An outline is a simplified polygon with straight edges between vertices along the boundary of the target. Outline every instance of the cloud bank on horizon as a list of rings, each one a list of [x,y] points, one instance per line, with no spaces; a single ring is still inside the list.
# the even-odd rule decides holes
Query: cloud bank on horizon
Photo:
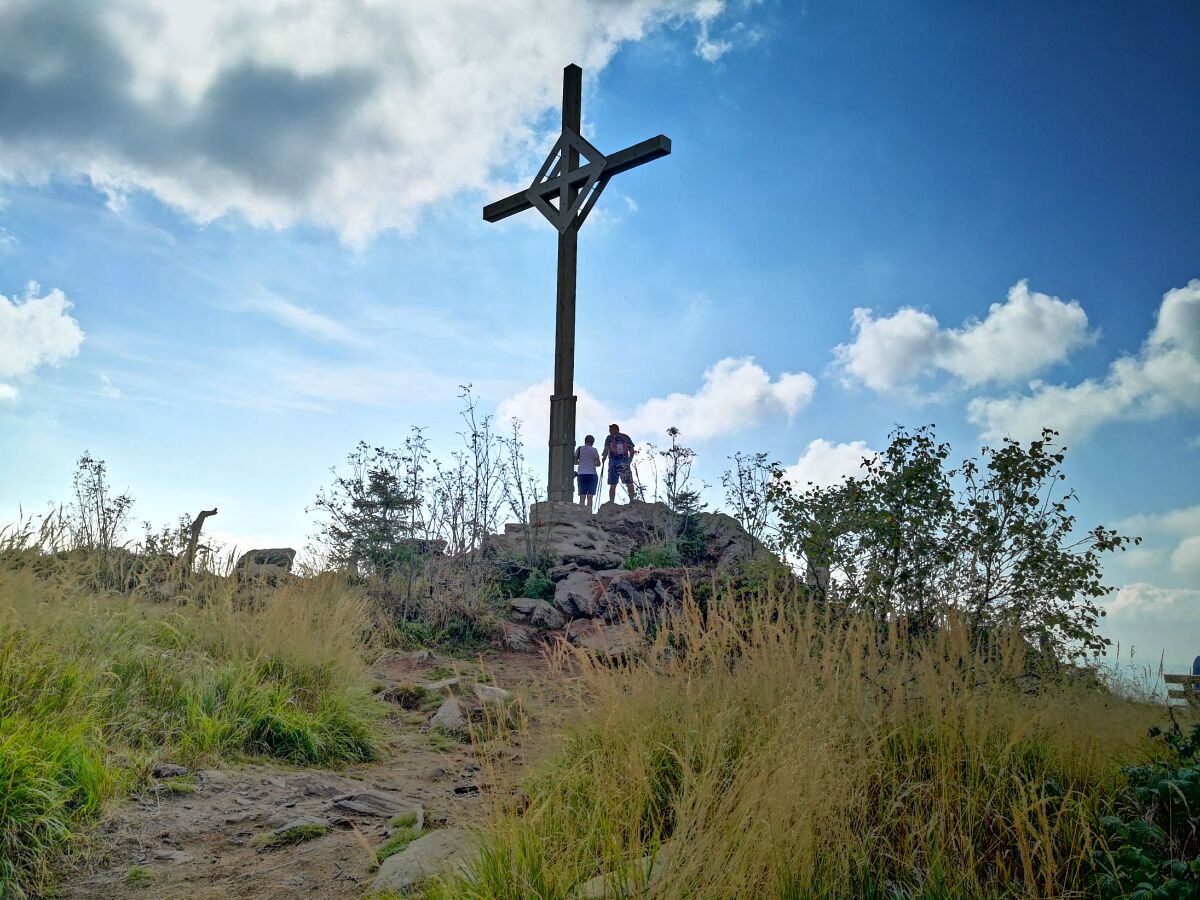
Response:
[[[170,0],[118,0],[112,3],[15,1],[0,9],[0,83],[5,85],[0,111],[0,179],[87,178],[116,202],[131,190],[147,191],[202,222],[236,212],[257,226],[282,227],[305,221],[336,230],[350,244],[362,246],[383,229],[410,229],[429,207],[461,191],[488,188],[509,161],[543,142],[538,120],[560,101],[560,68],[573,60],[593,72],[602,69],[620,46],[666,26],[694,29],[696,55],[714,63],[735,45],[759,40],[757,31],[729,18],[724,0],[513,0],[500,5],[461,0],[399,4],[366,4],[313,0],[181,4]]]

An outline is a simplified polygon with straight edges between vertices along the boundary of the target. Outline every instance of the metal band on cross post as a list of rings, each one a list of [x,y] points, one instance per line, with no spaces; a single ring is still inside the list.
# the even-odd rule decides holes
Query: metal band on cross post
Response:
[[[578,231],[611,177],[671,153],[671,140],[662,134],[606,157],[581,136],[582,68],[572,64],[564,69],[561,135],[529,188],[483,207],[483,218],[491,223],[531,208],[537,208],[558,231],[558,253],[554,385],[550,403],[548,497],[551,501],[570,501],[573,497],[573,456],[576,443],[576,397],[573,389]]]

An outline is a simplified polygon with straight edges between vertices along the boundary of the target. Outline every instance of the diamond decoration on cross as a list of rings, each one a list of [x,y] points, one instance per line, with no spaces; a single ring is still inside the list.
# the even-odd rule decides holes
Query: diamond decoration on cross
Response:
[[[565,127],[526,193],[527,198],[562,235],[573,225],[581,225],[595,203],[608,180],[603,176],[608,159],[579,134]],[[576,157],[587,162],[582,165],[571,166]]]

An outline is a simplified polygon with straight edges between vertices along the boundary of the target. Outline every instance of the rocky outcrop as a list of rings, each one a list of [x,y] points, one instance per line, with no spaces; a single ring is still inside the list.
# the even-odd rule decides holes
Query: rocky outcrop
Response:
[[[632,649],[630,621],[650,622],[665,609],[678,607],[688,586],[717,573],[728,573],[757,558],[769,555],[767,550],[731,517],[720,513],[699,513],[695,522],[704,538],[700,554],[685,567],[624,569],[637,550],[665,546],[677,533],[678,520],[663,503],[604,504],[595,515],[579,505],[547,502],[533,505],[529,525],[507,525],[503,534],[490,536],[484,552],[500,560],[521,560],[527,553],[526,530],[532,531],[534,552],[551,564],[546,574],[554,585],[553,599],[516,598],[509,601],[509,619],[502,626],[503,643],[518,652],[538,650],[559,638],[604,657],[620,657]]]
[[[297,551],[291,548],[254,549],[241,555],[234,566],[236,572],[246,577],[289,575],[291,570]]]
[[[672,537],[677,526],[675,518],[666,505],[661,503],[605,504],[594,514],[574,503],[544,502],[532,506],[529,525],[508,524],[502,534],[489,536],[486,552],[502,559],[522,559],[526,554],[525,527],[533,531],[535,553],[554,562],[549,574],[552,580],[561,580],[575,571],[602,571],[621,568],[638,549],[663,542]],[[700,558],[693,561],[697,568],[716,571],[730,570],[768,551],[731,517],[722,513],[699,513],[696,517],[697,528],[705,535],[704,550]]]
[[[554,605],[544,600],[525,598],[513,598],[509,603],[511,614],[510,618],[517,622],[530,624],[536,628],[549,629],[557,629],[565,625],[568,620]]]
[[[635,616],[645,619],[652,618],[660,609],[677,606],[682,599],[685,588],[694,572],[687,568],[647,568],[632,570],[617,569],[596,572],[576,571],[556,585],[554,605],[567,619],[600,618],[610,622],[622,621]]]

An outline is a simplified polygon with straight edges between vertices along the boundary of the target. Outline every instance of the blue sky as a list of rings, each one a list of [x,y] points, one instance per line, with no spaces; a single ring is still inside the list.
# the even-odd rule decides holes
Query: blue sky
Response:
[[[389,11],[321,0],[186,10],[164,0],[48,4],[9,0],[1,11],[0,113],[0,516],[65,497],[74,461],[85,449],[108,460],[113,479],[138,497],[138,515],[161,523],[216,504],[216,532],[239,545],[302,545],[313,524],[303,509],[357,440],[396,445],[413,425],[425,425],[443,450],[454,436],[457,385],[472,382],[489,409],[525,416],[538,436],[551,366],[555,239],[535,211],[489,226],[479,208],[529,181],[555,137],[562,65],[585,66],[584,134],[604,152],[665,132],[674,154],[615,179],[581,235],[577,376],[584,429],[600,432],[612,416],[643,441],[679,424],[713,485],[734,449],[765,450],[803,477],[831,479],[884,442],[893,425],[934,422],[959,453],[1048,424],[1064,431],[1081,523],[1119,525],[1147,539],[1111,566],[1110,636],[1178,664],[1200,652],[1200,91],[1200,13],[1194,4],[937,4],[538,0],[397,5]]]

